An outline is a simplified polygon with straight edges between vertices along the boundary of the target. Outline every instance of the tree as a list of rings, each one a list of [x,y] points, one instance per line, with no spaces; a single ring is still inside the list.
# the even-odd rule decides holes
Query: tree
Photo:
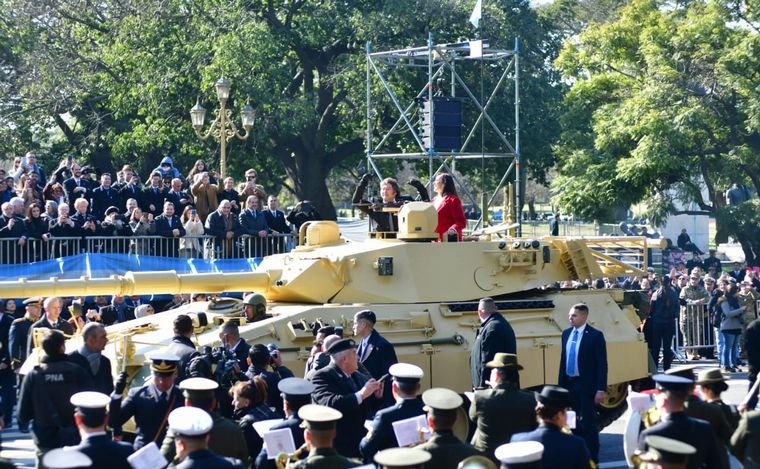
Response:
[[[334,207],[325,182],[333,169],[346,167],[364,156],[365,45],[368,40],[386,49],[424,43],[430,30],[440,42],[453,42],[473,33],[466,20],[472,7],[471,0],[394,0],[380,3],[361,0],[341,2],[309,0],[162,0],[104,0],[99,2],[0,0],[0,58],[12,73],[0,76],[4,96],[0,117],[17,141],[0,149],[18,154],[20,148],[47,147],[50,152],[74,152],[104,171],[129,163],[145,176],[171,148],[177,165],[186,171],[198,157],[214,165],[218,144],[196,140],[187,113],[199,95],[207,108],[215,107],[213,84],[222,75],[232,83],[233,119],[249,97],[259,116],[251,138],[228,146],[229,173],[240,174],[248,167],[256,167],[270,192],[284,187],[299,199],[310,199],[324,216],[334,216]],[[546,40],[545,26],[525,1],[501,0],[486,6],[487,30],[493,45],[511,46],[515,34],[525,37],[525,101],[532,104],[525,112],[524,150],[530,166],[538,178],[552,163],[550,143],[558,128],[548,117],[559,102],[557,80],[544,61],[558,50],[557,40]],[[380,119],[390,114],[389,102],[375,109]],[[49,129],[56,128],[57,147],[51,147]]]
[[[675,201],[696,202],[703,211],[714,213],[724,205],[723,190],[733,182],[750,184],[759,191],[760,140],[758,114],[760,63],[758,29],[737,24],[739,14],[733,6],[710,0],[689,2],[669,8],[654,0],[635,0],[622,10],[618,19],[608,23],[590,26],[574,40],[567,40],[556,64],[573,85],[565,98],[561,137],[556,147],[559,174],[553,184],[556,202],[563,208],[587,218],[607,220],[614,209],[641,202],[654,223],[661,223],[667,215],[675,212]]]

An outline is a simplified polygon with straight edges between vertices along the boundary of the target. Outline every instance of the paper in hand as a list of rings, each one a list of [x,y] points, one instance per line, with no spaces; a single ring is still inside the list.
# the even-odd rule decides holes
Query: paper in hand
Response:
[[[284,422],[282,419],[268,419],[270,420],[257,421],[253,423],[254,430],[258,433],[259,436],[263,438],[265,433],[269,431],[271,427],[278,423]]]
[[[282,429],[270,430],[263,435],[264,444],[266,445],[268,459],[273,459],[280,453],[284,453],[291,455],[295,453],[296,449],[292,433],[289,428],[284,428]]]
[[[127,460],[134,469],[154,469],[166,467],[168,463],[161,453],[155,442],[150,442],[129,456],[128,456]]]
[[[425,429],[423,436],[426,441],[430,438],[430,433],[425,414],[398,421],[392,423],[393,429],[397,440],[398,446],[403,447],[420,443],[420,429]]]

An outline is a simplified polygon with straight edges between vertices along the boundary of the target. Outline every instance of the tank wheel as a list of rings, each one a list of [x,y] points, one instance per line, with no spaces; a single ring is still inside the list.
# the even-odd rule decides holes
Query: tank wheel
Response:
[[[600,431],[607,426],[619,418],[627,410],[627,403],[626,399],[628,391],[628,382],[623,383],[619,383],[608,386],[607,395],[607,399],[596,407],[599,413],[597,421],[597,426]]]

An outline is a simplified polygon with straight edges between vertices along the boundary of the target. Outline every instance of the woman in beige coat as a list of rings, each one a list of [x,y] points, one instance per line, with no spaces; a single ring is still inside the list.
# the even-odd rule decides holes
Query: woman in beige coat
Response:
[[[209,175],[206,171],[195,176],[194,184],[190,190],[195,200],[195,206],[199,217],[202,223],[205,223],[207,216],[216,210],[218,206],[217,194],[218,190],[218,186],[209,182]]]

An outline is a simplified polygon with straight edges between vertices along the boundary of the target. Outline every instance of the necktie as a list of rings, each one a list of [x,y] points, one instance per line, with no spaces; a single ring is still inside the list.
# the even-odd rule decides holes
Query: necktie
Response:
[[[170,216],[168,219],[167,217],[168,224],[171,229],[172,226],[172,219]]]
[[[160,396],[160,402],[163,404],[167,403],[167,396],[165,392],[162,392]]]
[[[573,376],[577,375],[575,366],[577,351],[578,331],[579,330],[575,329],[572,338],[570,348],[567,359],[566,370],[568,376]]]

